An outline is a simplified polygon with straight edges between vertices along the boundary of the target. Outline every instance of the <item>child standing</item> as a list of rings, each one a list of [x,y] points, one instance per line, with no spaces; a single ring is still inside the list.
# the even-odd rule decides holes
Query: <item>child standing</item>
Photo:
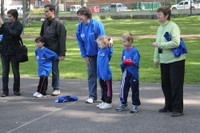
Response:
[[[122,61],[120,65],[121,67],[122,73],[122,77],[120,91],[120,100],[121,104],[116,108],[116,111],[122,111],[126,109],[128,105],[127,102],[128,94],[130,87],[132,90],[132,105],[130,113],[135,113],[139,112],[138,107],[141,103],[140,104],[139,93],[139,71],[138,73],[139,67],[140,55],[136,47],[134,46],[133,45],[133,36],[131,33],[127,32],[128,33],[123,34],[121,38],[122,38],[122,43],[124,47],[124,49],[122,53]]]
[[[48,85],[48,77],[50,74],[52,67],[52,60],[58,60],[58,55],[56,53],[49,49],[45,47],[44,48],[45,41],[44,43],[44,38],[40,37],[37,37],[35,40],[37,48],[35,51],[35,53],[38,63],[38,74],[40,78],[39,83],[37,88],[37,92],[36,92],[32,95],[38,98],[43,97],[41,96],[46,95],[46,93]]]
[[[99,108],[102,109],[107,109],[112,108],[112,104],[111,106],[112,100],[112,72],[110,68],[109,62],[112,56],[113,50],[113,48],[109,46],[111,39],[111,38],[104,35],[97,38],[97,42],[99,47],[97,59],[97,75],[99,79],[99,83],[101,88],[102,98],[101,97],[102,102],[96,106]]]

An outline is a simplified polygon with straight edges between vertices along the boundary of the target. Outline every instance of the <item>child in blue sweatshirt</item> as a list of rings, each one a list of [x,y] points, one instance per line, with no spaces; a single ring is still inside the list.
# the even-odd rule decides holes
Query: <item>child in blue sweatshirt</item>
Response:
[[[99,79],[99,83],[101,88],[102,96],[101,100],[103,101],[101,103],[97,105],[98,108],[103,109],[108,109],[112,107],[111,102],[112,104],[112,72],[110,68],[109,62],[112,56],[113,50],[113,48],[109,46],[111,39],[110,37],[104,35],[97,38],[97,42],[99,47],[97,59],[97,75]]]
[[[36,92],[32,95],[38,98],[43,97],[41,96],[46,95],[46,93],[48,86],[48,77],[50,74],[52,67],[52,60],[58,60],[58,55],[56,53],[49,49],[45,47],[44,48],[45,41],[44,43],[44,38],[40,37],[37,37],[35,40],[37,48],[35,51],[35,53],[38,63],[38,74],[40,78],[39,83],[37,88],[37,92]]]
[[[122,111],[126,109],[128,105],[127,102],[128,94],[130,87],[132,90],[132,107],[130,113],[135,113],[139,112],[138,107],[141,103],[140,104],[139,93],[139,67],[140,55],[136,47],[132,45],[133,43],[133,37],[131,33],[127,32],[128,33],[123,34],[121,38],[122,38],[122,43],[124,47],[122,54],[122,58],[120,66],[121,66],[122,73],[122,77],[120,91],[120,100],[121,104],[116,108],[116,111]]]

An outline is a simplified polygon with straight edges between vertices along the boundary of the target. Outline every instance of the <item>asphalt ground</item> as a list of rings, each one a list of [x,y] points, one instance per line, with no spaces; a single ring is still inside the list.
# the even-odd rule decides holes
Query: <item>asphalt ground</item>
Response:
[[[23,77],[21,80],[21,96],[14,96],[12,90],[13,79],[11,77],[9,82],[10,91],[10,95],[4,98],[0,97],[0,133],[200,133],[200,127],[199,125],[200,121],[200,85],[192,85],[186,84],[184,87],[184,116],[175,118],[171,117],[171,113],[158,113],[158,109],[162,108],[164,103],[163,94],[158,83],[140,83],[140,97],[142,105],[141,104],[139,113],[131,114],[130,112],[131,99],[130,101],[131,90],[129,93],[129,109],[122,112],[116,112],[115,109],[119,104],[119,97],[118,99],[119,91],[120,81],[113,81],[113,109],[101,110],[95,106],[100,102],[100,89],[98,85],[98,101],[93,104],[86,104],[85,102],[88,93],[87,82],[86,80],[79,80],[61,79],[61,87],[62,95],[78,96],[79,100],[75,102],[55,103],[54,101],[57,97],[50,96],[52,89],[50,79],[49,82],[48,94],[46,97],[36,98],[32,96],[36,89],[38,82],[38,78]]]

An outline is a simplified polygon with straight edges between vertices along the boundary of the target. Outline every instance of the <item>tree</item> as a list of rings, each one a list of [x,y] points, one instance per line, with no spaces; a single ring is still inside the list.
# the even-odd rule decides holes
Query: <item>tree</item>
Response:
[[[5,15],[4,12],[4,0],[1,0],[1,16],[3,20]]]
[[[30,0],[24,0],[22,1],[23,9],[23,24],[26,25],[30,23],[29,21],[30,17]]]

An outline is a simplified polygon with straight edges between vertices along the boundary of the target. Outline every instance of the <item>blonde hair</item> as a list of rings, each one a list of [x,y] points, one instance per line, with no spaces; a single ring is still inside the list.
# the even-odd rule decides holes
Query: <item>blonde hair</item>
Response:
[[[124,33],[121,37],[123,39],[127,40],[129,43],[133,43],[133,34],[129,32]]]
[[[101,36],[99,36],[96,41],[98,45],[104,45],[108,46],[109,42],[110,42],[111,38],[105,35]]]

